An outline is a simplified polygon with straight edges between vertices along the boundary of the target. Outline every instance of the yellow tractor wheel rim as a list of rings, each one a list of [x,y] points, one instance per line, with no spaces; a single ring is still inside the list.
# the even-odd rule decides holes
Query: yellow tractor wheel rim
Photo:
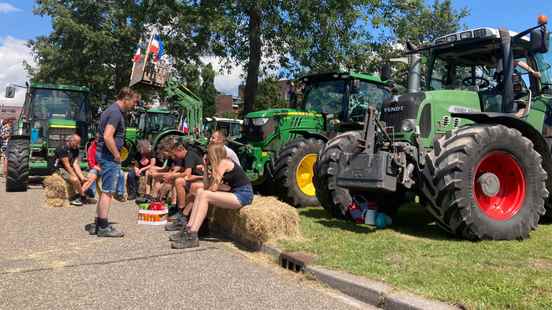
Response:
[[[126,146],[123,146],[120,150],[120,155],[121,161],[125,161],[127,159],[128,155],[128,150]]]
[[[313,182],[314,169],[314,165],[317,159],[317,154],[310,153],[304,156],[297,167],[296,172],[296,182],[300,190],[306,195],[311,197],[315,196],[315,188]]]

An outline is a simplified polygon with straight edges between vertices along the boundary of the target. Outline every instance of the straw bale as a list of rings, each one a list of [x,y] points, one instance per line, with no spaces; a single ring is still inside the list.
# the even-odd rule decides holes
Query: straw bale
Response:
[[[44,187],[44,191],[46,199],[46,207],[69,207],[68,201],[69,193],[73,191],[69,183],[66,182],[62,177],[57,174],[53,174],[53,175],[46,177],[43,182]]]
[[[216,230],[228,234],[242,242],[259,246],[265,243],[281,239],[300,238],[299,226],[300,218],[296,209],[272,197],[255,196],[252,205],[237,210],[233,210],[220,208],[215,208],[211,226]]]

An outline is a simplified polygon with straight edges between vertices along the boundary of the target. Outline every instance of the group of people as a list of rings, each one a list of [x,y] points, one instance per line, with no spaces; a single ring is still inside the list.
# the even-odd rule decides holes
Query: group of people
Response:
[[[138,142],[138,154],[128,170],[127,183],[129,200],[138,197],[139,177],[147,178],[143,200],[150,201],[170,199],[175,212],[171,216],[171,222],[164,228],[168,231],[179,231],[169,237],[173,248],[179,249],[199,246],[198,232],[206,217],[209,205],[224,208],[239,208],[251,204],[253,197],[252,185],[239,163],[239,159],[234,151],[225,145],[225,136],[221,131],[215,131],[211,136],[207,151],[203,156],[193,149],[182,139],[168,139],[153,152],[150,143],[144,140]],[[112,199],[119,193],[118,188],[124,187],[124,177],[121,168],[121,158],[120,151],[124,143],[125,121],[124,114],[134,108],[140,99],[140,95],[129,88],[123,88],[119,93],[115,102],[101,114],[98,135],[88,148],[87,153],[89,170],[87,176],[81,171],[78,153],[80,138],[77,134],[70,136],[67,143],[56,150],[57,166],[61,174],[72,184],[77,194],[70,200],[74,204],[83,203],[87,198],[87,191],[92,191],[99,180],[100,195],[97,204],[95,221],[84,226],[85,230],[92,235],[100,237],[123,237],[124,233],[109,223],[108,216]]]

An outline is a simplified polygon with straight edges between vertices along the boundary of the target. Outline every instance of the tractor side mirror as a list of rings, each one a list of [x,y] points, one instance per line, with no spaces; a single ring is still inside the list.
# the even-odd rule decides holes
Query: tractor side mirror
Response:
[[[16,91],[14,86],[7,86],[5,92],[5,97],[8,98],[14,98],[15,96],[15,91]]]
[[[535,53],[545,53],[548,51],[549,47],[549,33],[547,33],[545,29],[541,28],[531,31],[530,36],[531,51]]]

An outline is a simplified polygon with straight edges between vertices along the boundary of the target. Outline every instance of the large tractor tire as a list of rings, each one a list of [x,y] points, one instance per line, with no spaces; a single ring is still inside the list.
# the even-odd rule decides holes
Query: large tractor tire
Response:
[[[30,147],[28,137],[27,139],[21,138],[14,138],[9,140],[7,151],[7,165],[6,188],[6,192],[23,192],[27,190],[29,179],[29,161]]]
[[[338,163],[342,158],[343,153],[352,153],[359,150],[359,144],[362,136],[362,132],[354,131],[341,134],[328,141],[320,153],[319,158],[315,166],[315,173],[314,182],[318,199],[324,209],[330,213],[333,217],[344,219],[350,219],[350,215],[348,211],[349,207],[353,202],[353,197],[360,196],[366,200],[376,202],[379,210],[394,218],[398,209],[401,205],[409,200],[406,190],[401,189],[394,193],[380,192],[361,192],[355,193],[338,186],[336,176]]]
[[[318,155],[324,144],[322,140],[313,138],[305,139],[302,138],[293,140],[286,144],[276,156],[274,167],[275,184],[279,187],[278,191],[281,199],[297,207],[303,207],[320,205],[316,197],[315,187],[313,183],[314,165],[317,159]]]
[[[548,195],[545,184],[547,176],[541,164],[542,158],[534,149],[530,140],[522,136],[519,131],[500,125],[474,125],[458,129],[435,141],[433,150],[426,156],[426,166],[424,170],[424,183],[423,190],[428,201],[428,209],[437,220],[438,224],[450,232],[470,240],[511,240],[528,238],[530,231],[538,227],[539,217],[545,213],[544,203]]]
[[[338,163],[344,152],[353,152],[357,150],[361,136],[361,132],[347,132],[339,135],[328,141],[321,151],[315,166],[314,181],[317,197],[322,207],[334,217],[343,219],[350,218],[348,208],[353,202],[351,194],[348,189],[337,186],[336,176]]]

